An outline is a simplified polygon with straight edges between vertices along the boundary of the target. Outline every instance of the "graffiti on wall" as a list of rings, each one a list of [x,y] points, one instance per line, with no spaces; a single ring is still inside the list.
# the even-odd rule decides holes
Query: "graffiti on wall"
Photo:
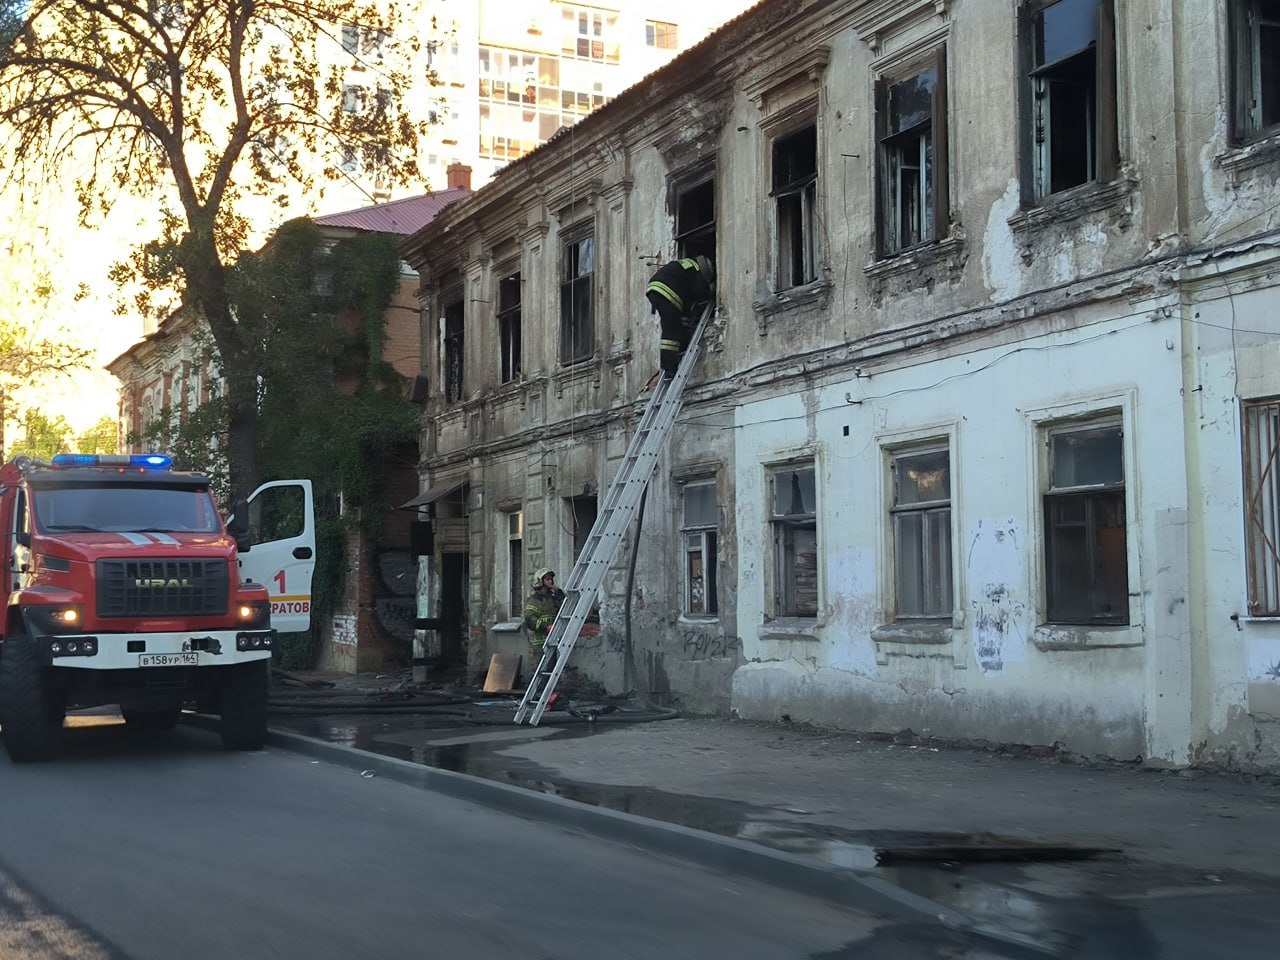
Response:
[[[966,562],[966,580],[977,587],[969,602],[973,613],[973,641],[976,660],[984,674],[1000,674],[1011,660],[1021,660],[1025,656],[1026,644],[1025,624],[1026,605],[1019,592],[1024,582],[1023,556],[1017,524],[1012,518],[1003,520],[978,520],[970,541]]]

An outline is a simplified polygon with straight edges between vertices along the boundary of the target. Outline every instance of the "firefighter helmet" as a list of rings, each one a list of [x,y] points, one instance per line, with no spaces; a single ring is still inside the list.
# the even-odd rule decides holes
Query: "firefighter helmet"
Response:
[[[555,574],[553,570],[546,567],[538,569],[534,575],[532,583],[533,588],[537,589],[543,586],[543,580],[549,576],[554,578]]]
[[[715,272],[714,265],[710,258],[704,255],[699,255],[694,258],[700,272],[704,277],[708,283],[715,283]]]

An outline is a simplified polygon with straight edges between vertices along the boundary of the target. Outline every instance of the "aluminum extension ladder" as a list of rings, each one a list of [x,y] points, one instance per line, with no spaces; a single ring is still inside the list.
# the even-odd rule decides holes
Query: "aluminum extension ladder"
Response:
[[[700,354],[703,332],[714,310],[714,300],[705,307],[674,377],[661,376],[645,409],[585,545],[564,585],[565,597],[545,643],[542,656],[513,719],[518,725],[528,717],[530,725],[536,726],[545,712],[566,664],[644,492],[682,404],[682,395],[687,381]]]

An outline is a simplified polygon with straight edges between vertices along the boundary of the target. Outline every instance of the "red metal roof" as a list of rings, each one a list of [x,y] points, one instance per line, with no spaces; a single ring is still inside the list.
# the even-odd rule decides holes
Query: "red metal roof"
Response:
[[[446,206],[468,195],[472,191],[462,188],[454,188],[314,218],[314,223],[320,226],[345,228],[406,236],[413,234],[430,222]]]

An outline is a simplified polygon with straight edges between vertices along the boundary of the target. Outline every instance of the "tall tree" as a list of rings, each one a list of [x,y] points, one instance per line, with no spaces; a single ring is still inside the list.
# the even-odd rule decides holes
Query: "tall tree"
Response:
[[[381,59],[381,44],[396,33],[395,4],[350,0],[30,0],[24,25],[0,57],[0,125],[12,134],[3,155],[12,158],[11,173],[25,178],[89,159],[89,170],[75,185],[84,219],[101,212],[123,194],[163,198],[163,230],[112,272],[116,283],[141,282],[137,308],[148,311],[158,291],[177,292],[185,309],[199,310],[213,338],[224,380],[232,487],[241,495],[258,480],[256,433],[262,345],[252,332],[259,326],[236,315],[228,293],[228,266],[250,245],[254,203],[311,191],[319,184],[359,173],[402,184],[417,178],[416,149],[421,129],[403,110],[397,92],[413,88],[394,57]],[[376,94],[363,99],[344,87],[344,72],[352,54],[366,57]],[[417,65],[418,40],[399,40],[400,64]]]

